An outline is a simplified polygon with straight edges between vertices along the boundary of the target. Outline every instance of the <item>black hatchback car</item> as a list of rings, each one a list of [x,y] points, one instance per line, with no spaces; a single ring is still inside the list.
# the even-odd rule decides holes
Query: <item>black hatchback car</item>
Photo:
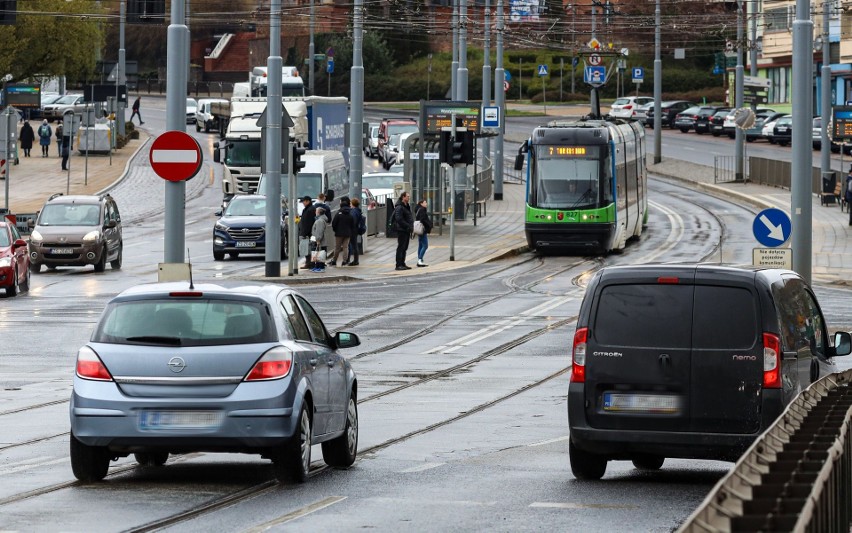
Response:
[[[694,125],[694,129],[697,134],[711,133],[711,126],[710,122],[712,117],[719,111],[730,111],[730,108],[724,107],[702,107],[697,114]]]
[[[695,105],[689,101],[677,100],[661,102],[661,126],[667,126],[672,129],[675,128],[675,119],[678,114]],[[644,122],[646,127],[654,127],[654,117],[655,115],[653,106],[647,110]]]
[[[784,409],[797,394],[821,376],[834,371],[833,357],[850,353],[850,333],[836,333],[833,347],[820,307],[809,285],[797,274],[789,270],[727,267],[715,265],[647,265],[602,268],[589,283],[581,307],[574,339],[568,405],[570,433],[569,452],[572,471],[578,479],[599,479],[604,475],[608,460],[632,460],[637,469],[660,469],[666,457],[735,461]]]

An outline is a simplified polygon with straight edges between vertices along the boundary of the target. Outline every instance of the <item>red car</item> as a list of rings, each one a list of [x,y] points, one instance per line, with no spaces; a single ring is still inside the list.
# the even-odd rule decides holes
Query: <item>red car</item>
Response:
[[[28,290],[30,283],[30,264],[27,244],[22,238],[15,225],[5,219],[0,219],[0,288],[5,289],[5,297],[14,297],[22,290]]]

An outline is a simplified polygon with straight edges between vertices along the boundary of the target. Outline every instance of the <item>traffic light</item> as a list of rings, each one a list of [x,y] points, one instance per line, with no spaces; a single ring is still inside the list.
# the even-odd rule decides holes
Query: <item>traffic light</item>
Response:
[[[473,164],[474,160],[474,132],[465,130],[458,130],[453,140],[451,131],[442,131],[439,148],[439,155],[441,162],[447,163],[451,165],[462,164]]]
[[[0,25],[14,25],[16,22],[17,0],[0,0]]]
[[[301,171],[301,169],[305,168],[306,162],[301,160],[301,156],[305,154],[307,149],[301,148],[297,142],[292,143],[292,162],[293,174],[296,175]]]

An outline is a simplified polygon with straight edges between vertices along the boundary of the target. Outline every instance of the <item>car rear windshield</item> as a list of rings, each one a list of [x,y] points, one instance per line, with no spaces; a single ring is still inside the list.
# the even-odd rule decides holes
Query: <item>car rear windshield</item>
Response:
[[[199,298],[185,299],[168,298],[125,301],[112,303],[108,305],[92,337],[92,342],[119,344],[157,344],[179,346],[203,346],[271,342],[276,340],[275,327],[265,305],[259,302],[240,300]]]
[[[746,349],[754,345],[758,331],[756,305],[752,295],[747,289],[732,287],[679,285],[672,284],[609,285],[602,290],[592,331],[595,341],[605,346],[625,346],[649,348]]]

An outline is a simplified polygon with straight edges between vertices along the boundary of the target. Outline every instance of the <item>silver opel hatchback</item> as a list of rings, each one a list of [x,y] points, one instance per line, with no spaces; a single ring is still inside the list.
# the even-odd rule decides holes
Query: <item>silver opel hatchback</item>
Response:
[[[193,284],[184,282],[140,285],[122,292],[108,303],[88,343],[78,350],[70,409],[70,453],[74,476],[83,481],[99,481],[106,476],[110,461],[133,453],[141,466],[163,466],[171,453],[206,452],[253,453],[272,460],[277,479],[299,482],[306,480],[311,462],[311,445],[321,443],[324,462],[333,467],[346,468],[355,462],[358,438],[357,381],[352,367],[337,351],[361,344],[356,334],[339,332],[332,336],[306,298],[284,286],[261,284]]]

